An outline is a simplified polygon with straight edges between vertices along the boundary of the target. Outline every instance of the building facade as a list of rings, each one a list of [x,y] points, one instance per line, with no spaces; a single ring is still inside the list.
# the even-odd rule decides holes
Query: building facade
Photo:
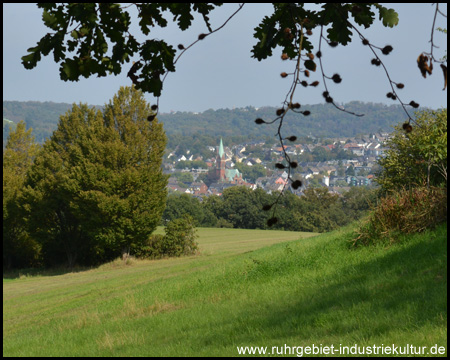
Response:
[[[238,169],[228,168],[227,165],[227,157],[224,148],[222,139],[220,139],[219,146],[217,150],[217,154],[215,163],[215,167],[210,171],[209,177],[211,181],[221,183],[241,184],[245,184],[241,174]]]

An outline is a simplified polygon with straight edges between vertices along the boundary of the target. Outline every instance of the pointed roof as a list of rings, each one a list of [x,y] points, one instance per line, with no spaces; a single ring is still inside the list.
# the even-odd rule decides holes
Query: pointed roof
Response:
[[[222,157],[224,154],[224,150],[223,146],[222,137],[220,140],[219,151],[218,149],[219,158],[223,158]]]

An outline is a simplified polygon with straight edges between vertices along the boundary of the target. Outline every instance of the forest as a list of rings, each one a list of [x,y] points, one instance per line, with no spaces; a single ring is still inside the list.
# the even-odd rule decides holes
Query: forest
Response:
[[[405,115],[400,105],[389,105],[354,101],[343,105],[344,109],[365,115],[359,118],[337,110],[328,104],[304,105],[305,110],[311,111],[310,115],[306,117],[290,113],[286,117],[284,131],[286,135],[323,137],[347,137],[374,132],[392,132],[394,125],[404,122]],[[207,136],[237,137],[248,140],[257,140],[269,137],[273,138],[276,128],[272,126],[255,127],[255,118],[271,119],[275,117],[276,108],[271,107],[256,108],[249,106],[245,108],[209,110],[199,113],[188,112],[162,113],[158,115],[158,120],[164,124],[164,129],[169,138],[169,147],[171,142],[171,135],[194,136],[209,135]],[[56,128],[60,116],[71,108],[71,104],[47,102],[35,102],[3,101],[3,118],[17,123],[22,119],[26,124],[27,128],[32,128],[37,143],[43,143]],[[3,145],[8,137],[10,123],[3,121]],[[94,106],[101,110],[104,106]]]

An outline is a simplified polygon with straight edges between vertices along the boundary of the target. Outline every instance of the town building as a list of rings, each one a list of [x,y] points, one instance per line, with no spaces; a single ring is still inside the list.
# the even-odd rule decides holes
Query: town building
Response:
[[[238,169],[233,169],[228,166],[228,158],[225,153],[222,138],[221,139],[217,151],[217,155],[215,161],[215,165],[209,173],[209,180],[213,182],[220,183],[228,183],[232,184],[245,185],[246,183],[243,179],[241,174]]]

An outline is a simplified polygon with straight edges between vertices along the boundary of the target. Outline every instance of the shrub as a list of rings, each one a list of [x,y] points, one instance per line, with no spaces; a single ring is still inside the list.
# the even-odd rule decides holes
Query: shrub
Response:
[[[371,213],[365,223],[361,225],[358,231],[358,235],[353,241],[353,245],[368,245],[383,242],[387,242],[391,244],[398,240],[399,235],[420,232],[433,227],[447,219],[447,192],[446,188],[422,187],[417,187],[408,190],[404,189],[393,193],[382,199],[375,209]]]
[[[133,246],[133,253],[137,258],[156,259],[166,257],[177,257],[183,255],[190,255],[195,254],[198,248],[198,245],[196,241],[197,236],[193,217],[186,215],[182,218],[173,220],[169,222],[165,228],[165,235],[156,234],[151,236],[144,244]]]
[[[198,245],[196,241],[197,236],[193,218],[186,214],[183,218],[176,219],[168,223],[165,229],[165,235],[161,247],[163,255],[168,256],[173,256],[190,255],[195,254],[198,248]]]
[[[133,254],[138,258],[145,259],[157,259],[163,257],[162,247],[164,240],[164,236],[160,234],[152,234],[143,244],[136,246],[132,247]]]

